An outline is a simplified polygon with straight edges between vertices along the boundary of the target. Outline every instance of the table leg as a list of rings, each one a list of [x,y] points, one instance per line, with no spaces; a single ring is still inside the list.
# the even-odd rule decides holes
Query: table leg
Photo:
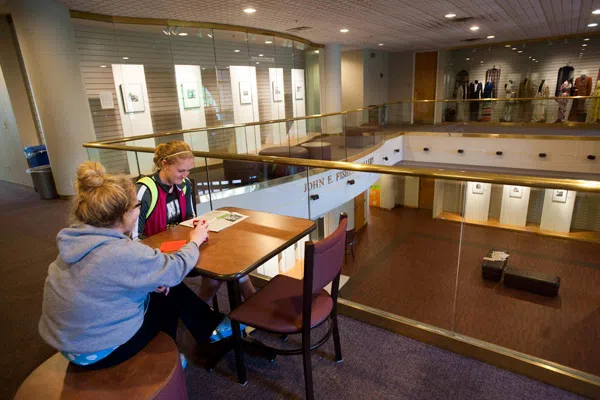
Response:
[[[244,353],[242,348],[240,328],[239,322],[231,320],[233,344],[236,362],[238,381],[244,386],[247,382],[247,373],[244,361]],[[241,302],[241,298],[239,284],[239,280],[233,280],[231,281],[227,281],[228,293],[231,311],[238,307]]]

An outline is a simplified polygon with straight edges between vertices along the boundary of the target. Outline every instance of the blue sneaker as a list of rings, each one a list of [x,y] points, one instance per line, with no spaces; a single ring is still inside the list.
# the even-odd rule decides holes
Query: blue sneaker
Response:
[[[231,321],[226,316],[221,323],[217,327],[213,332],[209,339],[210,344],[232,336],[232,330]],[[242,335],[246,327],[244,324],[240,324],[240,331]]]

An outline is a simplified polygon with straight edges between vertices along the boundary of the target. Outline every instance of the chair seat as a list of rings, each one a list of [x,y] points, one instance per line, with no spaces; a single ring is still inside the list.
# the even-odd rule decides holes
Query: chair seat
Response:
[[[159,333],[143,350],[130,359],[113,367],[99,370],[88,370],[71,363],[58,352],[33,371],[23,383],[15,396],[15,400],[38,399],[42,398],[50,400],[57,399],[158,399],[187,399],[187,392],[184,373],[182,369],[178,350],[174,341],[167,334]]]
[[[282,275],[277,275],[263,288],[229,314],[229,318],[262,330],[278,333],[296,333],[301,331],[302,325],[302,313],[303,281]],[[322,289],[313,295],[311,318],[311,328],[323,322],[331,313],[333,306],[333,300],[325,290]]]

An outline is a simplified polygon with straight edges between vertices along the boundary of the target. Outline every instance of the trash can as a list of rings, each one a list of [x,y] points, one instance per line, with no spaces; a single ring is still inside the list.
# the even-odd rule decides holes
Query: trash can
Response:
[[[36,191],[39,195],[41,199],[52,199],[58,197],[50,165],[42,165],[44,166],[35,167],[27,169],[27,174],[31,175],[33,182],[34,187]]]
[[[29,167],[32,168],[50,164],[49,161],[46,146],[44,145],[37,145],[35,146],[29,146],[24,148],[23,150],[25,154]]]

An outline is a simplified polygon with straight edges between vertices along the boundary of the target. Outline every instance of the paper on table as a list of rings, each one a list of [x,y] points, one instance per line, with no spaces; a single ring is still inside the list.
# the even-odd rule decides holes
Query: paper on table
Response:
[[[199,216],[195,218],[183,222],[180,224],[188,227],[193,228],[193,224],[194,220],[200,220],[205,219],[209,225],[209,231],[214,232],[218,232],[239,222],[249,217],[235,212],[231,212],[222,210],[215,210]]]

